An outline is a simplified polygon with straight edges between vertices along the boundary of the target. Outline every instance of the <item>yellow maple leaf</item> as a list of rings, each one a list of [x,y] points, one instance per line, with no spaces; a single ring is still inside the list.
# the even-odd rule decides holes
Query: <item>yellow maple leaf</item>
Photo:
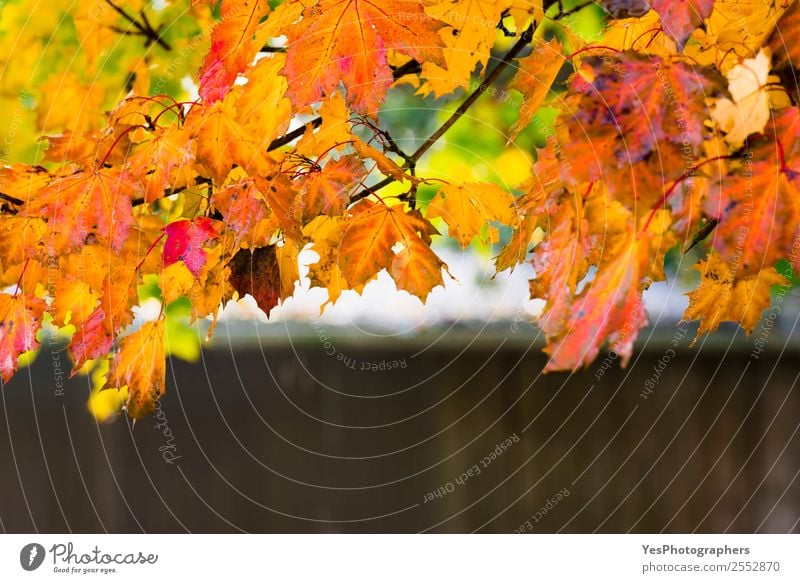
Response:
[[[773,285],[786,283],[786,279],[772,267],[768,267],[755,274],[741,277],[716,253],[712,252],[707,259],[701,261],[693,268],[701,273],[701,282],[696,289],[686,294],[689,298],[689,304],[683,316],[685,320],[700,320],[697,336],[716,330],[722,321],[736,322],[749,334],[759,321],[763,312],[770,304],[770,290]]]
[[[448,224],[449,236],[457,240],[463,248],[467,248],[484,227],[494,229],[487,224],[492,221],[514,226],[517,221],[513,195],[497,185],[485,182],[481,183],[447,184],[441,187],[428,206],[427,216],[431,218],[441,218]],[[492,238],[489,232],[488,240]]]
[[[107,377],[107,388],[120,390],[128,388],[128,397],[126,408],[129,416],[135,419],[139,419],[155,411],[155,402],[165,393],[166,359],[164,344],[165,321],[163,317],[155,321],[147,322],[136,331],[121,340],[119,350],[114,356]]]
[[[776,76],[769,75],[770,67],[770,54],[762,49],[753,59],[746,59],[732,68],[727,74],[728,86],[732,99],[720,98],[712,112],[712,117],[726,134],[726,140],[736,148],[742,146],[748,135],[762,132],[770,118],[770,99],[779,99],[778,92],[772,88],[779,80]]]
[[[511,134],[509,141],[514,141],[519,134],[531,121],[534,115],[546,98],[564,62],[564,57],[561,46],[557,39],[544,42],[537,39],[536,46],[530,55],[519,60],[519,69],[508,88],[519,90],[523,96],[523,101],[519,113],[519,119],[511,129]]]

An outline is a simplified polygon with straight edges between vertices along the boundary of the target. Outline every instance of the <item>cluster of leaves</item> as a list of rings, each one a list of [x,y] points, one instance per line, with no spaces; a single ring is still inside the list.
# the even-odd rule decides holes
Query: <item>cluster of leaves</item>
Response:
[[[151,3],[103,1],[103,19],[72,14],[82,60],[95,65],[119,38],[143,44],[144,54],[118,65],[128,71],[128,92],[100,119],[103,101],[78,79],[69,91],[41,89],[39,128],[48,135],[43,164],[14,164],[1,167],[0,293],[0,376],[7,381],[17,369],[19,355],[35,348],[42,322],[73,330],[69,346],[76,370],[105,361],[106,387],[126,391],[126,412],[135,419],[152,412],[165,387],[166,311],[141,326],[133,320],[142,284],[154,284],[165,307],[189,300],[192,318],[215,318],[222,303],[249,293],[266,313],[293,293],[299,277],[298,253],[309,246],[320,259],[310,266],[310,285],[325,288],[331,304],[347,289],[359,292],[385,269],[399,288],[423,300],[443,282],[447,267],[430,246],[440,224],[465,249],[476,240],[497,241],[500,225],[514,231],[495,259],[498,272],[531,261],[535,271],[530,296],[547,302],[539,324],[547,338],[548,370],[574,369],[592,361],[606,342],[626,361],[638,332],[647,322],[641,293],[653,281],[664,280],[664,253],[708,238],[709,254],[696,265],[702,280],[691,296],[686,319],[701,319],[701,334],[729,319],[751,331],[770,300],[770,287],[786,280],[773,267],[780,260],[799,263],[800,110],[790,85],[800,54],[785,41],[800,25],[800,9],[790,1],[734,0],[557,2],[521,0],[288,0],[275,6],[261,0],[173,2],[168,9],[210,31],[210,46],[196,72],[198,100],[178,102],[150,74],[174,73],[205,50],[202,33],[167,38],[171,25],[155,26]],[[562,110],[525,182],[513,190],[495,183],[432,179],[418,174],[418,163],[489,88],[518,98],[518,119],[508,130],[510,150],[544,103]],[[406,152],[380,123],[387,92],[412,86],[418,96],[466,96],[437,130]],[[588,40],[575,33],[573,23],[581,11],[602,9],[607,23],[600,38]],[[430,201],[417,196],[423,187],[436,190]]]

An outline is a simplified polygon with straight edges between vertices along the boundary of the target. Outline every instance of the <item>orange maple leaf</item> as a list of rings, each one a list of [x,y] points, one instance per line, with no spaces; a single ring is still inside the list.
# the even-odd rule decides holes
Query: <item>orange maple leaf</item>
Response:
[[[431,235],[437,233],[436,229],[416,211],[406,212],[401,205],[392,207],[365,200],[354,206],[351,217],[344,224],[338,259],[338,264],[347,281],[352,285],[364,285],[383,269],[393,267],[390,271],[400,289],[404,289],[424,299],[432,288],[443,283],[441,268],[445,265],[429,247]],[[395,245],[402,244],[400,259],[396,259]]]
[[[222,21],[213,28],[211,39],[211,48],[205,58],[200,73],[199,93],[205,102],[210,104],[224,97],[233,85],[238,75],[244,71],[252,62],[261,47],[257,46],[252,40],[260,20],[269,12],[269,3],[263,0],[223,0],[221,10]]]
[[[32,200],[25,206],[24,211],[28,216],[39,216],[48,219],[50,231],[50,244],[56,253],[84,246],[88,235],[94,234],[116,251],[121,249],[134,221],[131,199],[138,191],[129,174],[124,171],[113,169],[83,171],[60,178],[40,190]]]
[[[0,377],[5,382],[9,381],[18,368],[18,358],[20,354],[39,347],[35,337],[41,325],[46,305],[43,300],[29,296],[23,295],[0,293]]]
[[[333,216],[341,214],[349,202],[348,193],[360,184],[366,173],[366,169],[358,157],[350,155],[327,163],[321,168],[311,170],[298,181],[294,205],[295,217],[305,223],[322,214]]]
[[[747,158],[739,163],[738,168],[713,184],[704,206],[706,212],[719,220],[712,242],[714,247],[733,269],[743,274],[756,274],[780,259],[791,258],[796,268],[800,265],[797,249],[800,232],[800,109],[793,107],[780,112],[768,126],[769,137],[756,141]]]
[[[287,27],[288,48],[285,73],[289,81],[288,95],[298,111],[332,93],[341,81],[345,84],[349,103],[357,112],[375,115],[393,81],[392,71],[387,61],[387,51],[394,50],[420,61],[430,61],[444,67],[443,44],[437,31],[445,24],[426,15],[422,3],[403,0],[322,0],[304,9],[302,20]]]
[[[147,322],[138,330],[121,340],[119,351],[115,354],[108,372],[106,388],[121,390],[128,387],[128,399],[126,405],[127,414],[134,419],[139,419],[154,411],[156,401],[165,393],[166,359],[164,347],[165,319],[161,318],[156,321]]]

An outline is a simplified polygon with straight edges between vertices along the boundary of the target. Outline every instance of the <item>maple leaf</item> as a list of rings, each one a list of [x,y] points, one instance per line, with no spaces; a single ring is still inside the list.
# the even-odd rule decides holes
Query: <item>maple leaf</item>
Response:
[[[94,359],[109,353],[113,346],[114,337],[107,332],[103,323],[105,315],[101,307],[97,307],[90,316],[80,322],[72,338],[69,346],[70,354],[74,363],[72,376],[76,375],[79,371],[89,360]]]
[[[350,202],[349,193],[358,186],[366,175],[366,171],[360,159],[356,156],[350,155],[328,162],[321,168],[311,170],[297,181],[297,192],[293,206],[296,218],[305,224],[315,217],[323,214],[334,216],[341,214]]]
[[[664,142],[697,150],[704,139],[704,121],[709,117],[706,98],[721,91],[721,80],[710,71],[689,67],[681,63],[672,63],[656,57],[642,58],[626,54],[613,59],[591,57],[584,60],[584,65],[589,66],[588,79],[578,74],[573,81],[571,92],[584,96],[577,105],[578,109],[574,119],[579,126],[575,134],[597,131],[602,135],[617,131],[613,153],[615,160],[609,160],[609,166],[616,165],[620,160],[630,163],[638,162],[654,151]]]
[[[508,141],[514,141],[522,130],[530,123],[534,115],[546,98],[564,62],[564,58],[560,44],[556,38],[546,42],[537,40],[535,48],[530,55],[519,60],[519,69],[508,88],[519,90],[522,94],[524,100],[520,109],[519,119],[511,129],[511,135]]]
[[[422,63],[422,75],[425,81],[417,93],[424,95],[432,94],[437,98],[449,93],[459,87],[466,87],[478,63],[485,68],[496,36],[496,25],[501,21],[501,16],[513,3],[508,0],[501,1],[491,0],[444,0],[426,7],[426,15],[448,24],[439,31],[444,47],[443,51],[445,66],[430,62]]]
[[[448,235],[459,242],[462,248],[466,248],[484,227],[497,230],[486,225],[491,221],[513,226],[517,222],[513,195],[502,188],[492,183],[465,183],[443,185],[429,204],[426,214],[430,218],[442,218],[448,225]],[[490,235],[488,239],[497,239]]]
[[[660,15],[654,11],[647,12],[647,6],[642,2],[643,10],[647,13],[636,16],[615,21],[612,26],[607,27],[599,41],[602,46],[612,47],[621,51],[635,50],[639,54],[653,55],[664,57],[675,55],[678,51],[675,41],[668,35],[663,32]],[[592,45],[584,47],[573,47],[573,50],[583,50],[585,54],[593,54]]]
[[[769,75],[770,65],[770,56],[762,50],[755,58],[745,60],[731,69],[727,75],[732,99],[722,98],[718,100],[711,116],[726,134],[726,138],[731,145],[737,148],[743,145],[748,135],[762,132],[770,118],[770,85],[776,82],[779,78]]]
[[[106,382],[106,389],[128,390],[128,397],[125,407],[129,416],[136,420],[154,412],[156,401],[165,393],[166,359],[164,344],[165,321],[163,317],[155,321],[146,322],[136,331],[127,336],[120,341],[119,349],[112,359]]]
[[[239,74],[243,72],[252,62],[261,47],[252,41],[260,20],[269,12],[269,3],[262,0],[223,0],[221,7],[221,22],[214,27],[211,36],[211,48],[206,56],[199,74],[199,92],[204,101],[210,104],[225,97]]]
[[[585,221],[577,218],[573,206],[567,204],[562,209],[546,239],[536,247],[531,263],[535,271],[535,277],[530,283],[531,298],[545,299],[545,305],[538,323],[547,337],[555,337],[564,329],[571,305],[571,299],[579,282],[586,273],[587,267],[582,234],[586,231]]]
[[[233,289],[237,291],[240,297],[249,294],[255,299],[258,306],[268,317],[271,313],[272,309],[277,306],[281,298],[280,270],[274,244],[250,250],[246,249],[241,249],[234,255],[229,264],[231,271],[229,282]]]
[[[232,229],[236,234],[234,244],[238,246],[243,240],[252,246],[261,241],[267,242],[278,227],[277,221],[267,206],[263,196],[250,178],[231,185],[212,194],[211,204],[223,214],[226,229]]]
[[[713,65],[724,75],[742,59],[753,56],[763,44],[790,3],[784,2],[737,0],[715,0],[712,12],[705,22],[703,27],[696,30],[684,48],[683,54],[699,66]]]
[[[197,159],[209,169],[216,184],[222,184],[235,164],[248,171],[264,174],[271,165],[265,157],[266,148],[270,140],[254,133],[239,122],[236,106],[236,95],[232,93],[222,100],[216,102],[211,106],[193,108],[187,117],[186,126],[189,132],[196,140]]]
[[[192,221],[188,220],[181,220],[171,223],[165,227],[166,239],[163,251],[164,266],[168,266],[178,261],[183,261],[192,273],[197,277],[206,262],[206,253],[203,247],[206,242],[215,238],[218,233],[218,227],[214,221],[206,217],[200,217]]]
[[[302,138],[298,143],[296,149],[299,154],[309,156],[328,151],[341,144],[347,143],[352,140],[350,121],[351,115],[344,98],[340,93],[333,93],[321,103],[318,113],[322,121],[318,129],[309,126]]]
[[[145,202],[151,202],[164,196],[166,190],[183,187],[193,184],[196,174],[194,167],[194,140],[190,139],[188,132],[183,128],[174,125],[156,131],[152,139],[137,145],[135,152],[127,159],[128,171],[143,184]]]
[[[342,237],[342,217],[335,217],[319,216],[304,228],[303,234],[311,239],[313,244],[312,249],[319,257],[318,261],[310,265],[308,275],[312,287],[322,287],[327,289],[328,299],[321,307],[321,312],[329,304],[336,303],[343,290],[351,288],[360,293],[364,286],[350,286],[344,277],[338,264],[338,250]]]
[[[82,171],[56,179],[53,183],[39,190],[35,197],[24,206],[26,215],[47,218],[52,232],[50,244],[56,252],[83,247],[89,234],[95,234],[115,250],[121,249],[134,221],[131,199],[138,191],[127,173],[116,169],[103,169],[90,171]]]
[[[445,67],[441,37],[436,33],[444,24],[426,15],[420,3],[403,0],[321,0],[305,8],[301,21],[285,28],[288,44],[285,73],[289,81],[288,94],[296,109],[300,110],[332,93],[341,81],[347,89],[348,102],[357,112],[372,115],[376,114],[393,79],[392,72],[387,61],[387,51],[394,50],[422,62],[429,61]]]
[[[620,358],[622,366],[626,365],[632,353],[633,345],[640,329],[648,323],[642,300],[642,291],[655,279],[663,279],[664,254],[676,242],[669,229],[671,222],[668,211],[662,211],[654,218],[643,218],[638,229],[634,228],[633,213],[617,201],[608,199],[608,195],[600,188],[588,188],[585,204],[577,200],[575,210],[564,210],[555,230],[534,259],[537,276],[531,287],[532,291],[546,294],[548,303],[542,317],[548,343],[545,350],[551,357],[544,371],[576,369],[593,361],[606,341]],[[589,264],[596,265],[596,275],[577,296],[573,295]]]
[[[5,293],[0,293],[0,378],[5,382],[9,381],[18,368],[18,358],[20,354],[38,348],[36,334],[41,326],[43,316],[46,306],[44,301],[35,297],[18,294],[13,295]]]
[[[279,74],[285,64],[284,55],[275,55],[262,59],[247,71],[247,83],[238,89],[239,93],[236,103],[237,119],[249,134],[259,136],[263,142],[268,143],[288,128],[291,115],[291,102],[285,96],[288,86],[286,79]]]
[[[770,291],[773,285],[786,284],[786,279],[771,266],[751,275],[742,277],[716,253],[711,253],[708,258],[701,261],[693,267],[701,273],[701,281],[698,288],[688,293],[689,303],[684,315],[684,320],[700,320],[697,336],[716,330],[721,322],[726,321],[736,322],[748,333],[752,332],[764,311],[770,304]]]
[[[664,29],[678,44],[678,48],[681,48],[692,33],[711,14],[715,0],[686,0],[682,2],[676,2],[672,0],[650,0],[650,5],[660,15]]]
[[[281,173],[273,173],[266,176],[253,176],[254,183],[264,198],[269,208],[279,225],[290,238],[301,239],[301,226],[296,217],[294,206],[296,194],[288,177]]]
[[[297,263],[297,247],[290,241],[281,246],[271,245],[250,250],[244,249],[239,250],[230,261],[230,285],[243,297],[246,293],[252,296],[261,310],[268,316],[279,301],[292,295],[295,282],[300,278]]]
[[[0,222],[0,265],[7,269],[15,265],[23,265],[26,260],[39,257],[43,259],[45,255],[43,241],[48,237],[48,226],[44,220],[37,218],[29,218],[17,216],[4,217]]]
[[[345,221],[338,253],[338,264],[347,281],[353,285],[364,285],[385,268],[394,267],[390,272],[400,289],[404,289],[424,299],[433,287],[443,284],[442,269],[444,264],[429,247],[431,235],[437,233],[436,229],[416,211],[405,212],[402,206],[392,207],[367,201],[362,201],[353,207],[351,216]],[[407,254],[396,263],[394,246],[400,243]],[[419,268],[418,276],[423,277],[422,281],[413,280],[411,270]]]
[[[743,161],[727,175],[713,183],[704,204],[705,213],[721,222],[714,232],[713,245],[723,259],[745,274],[754,274],[782,259],[791,256],[795,239],[800,231],[800,209],[799,174],[795,169],[800,168],[800,110],[793,107],[783,111],[769,126],[773,139],[763,139]]]
[[[553,339],[548,338],[548,345],[545,350],[550,357],[544,371],[577,369],[590,363],[597,357],[601,346],[607,338],[613,350],[620,358],[624,367],[631,355],[634,341],[639,331],[647,322],[639,287],[640,274],[639,267],[641,247],[636,239],[630,239],[628,246],[602,269],[587,288],[569,307],[569,314]]]
[[[55,281],[53,299],[50,309],[54,322],[59,325],[66,325],[68,321],[76,325],[84,322],[95,309],[98,301],[99,296],[85,280],[78,280],[68,277],[63,277]]]

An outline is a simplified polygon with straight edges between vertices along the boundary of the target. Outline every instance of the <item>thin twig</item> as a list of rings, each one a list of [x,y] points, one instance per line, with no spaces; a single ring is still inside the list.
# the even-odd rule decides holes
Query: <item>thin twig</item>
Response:
[[[0,199],[4,200],[12,204],[17,205],[23,205],[24,201],[15,197],[9,195],[4,193],[0,192]]]
[[[171,46],[161,38],[157,31],[153,29],[143,12],[142,14],[145,24],[140,23],[137,19],[133,17],[122,8],[113,2],[113,0],[105,0],[106,4],[128,21],[133,26],[144,36],[147,37],[150,42],[154,42],[166,50],[171,52]]]
[[[597,3],[593,0],[590,0],[565,11],[562,6],[559,12],[553,16],[553,20],[559,20],[565,18],[574,14],[584,9],[591,5]]]

